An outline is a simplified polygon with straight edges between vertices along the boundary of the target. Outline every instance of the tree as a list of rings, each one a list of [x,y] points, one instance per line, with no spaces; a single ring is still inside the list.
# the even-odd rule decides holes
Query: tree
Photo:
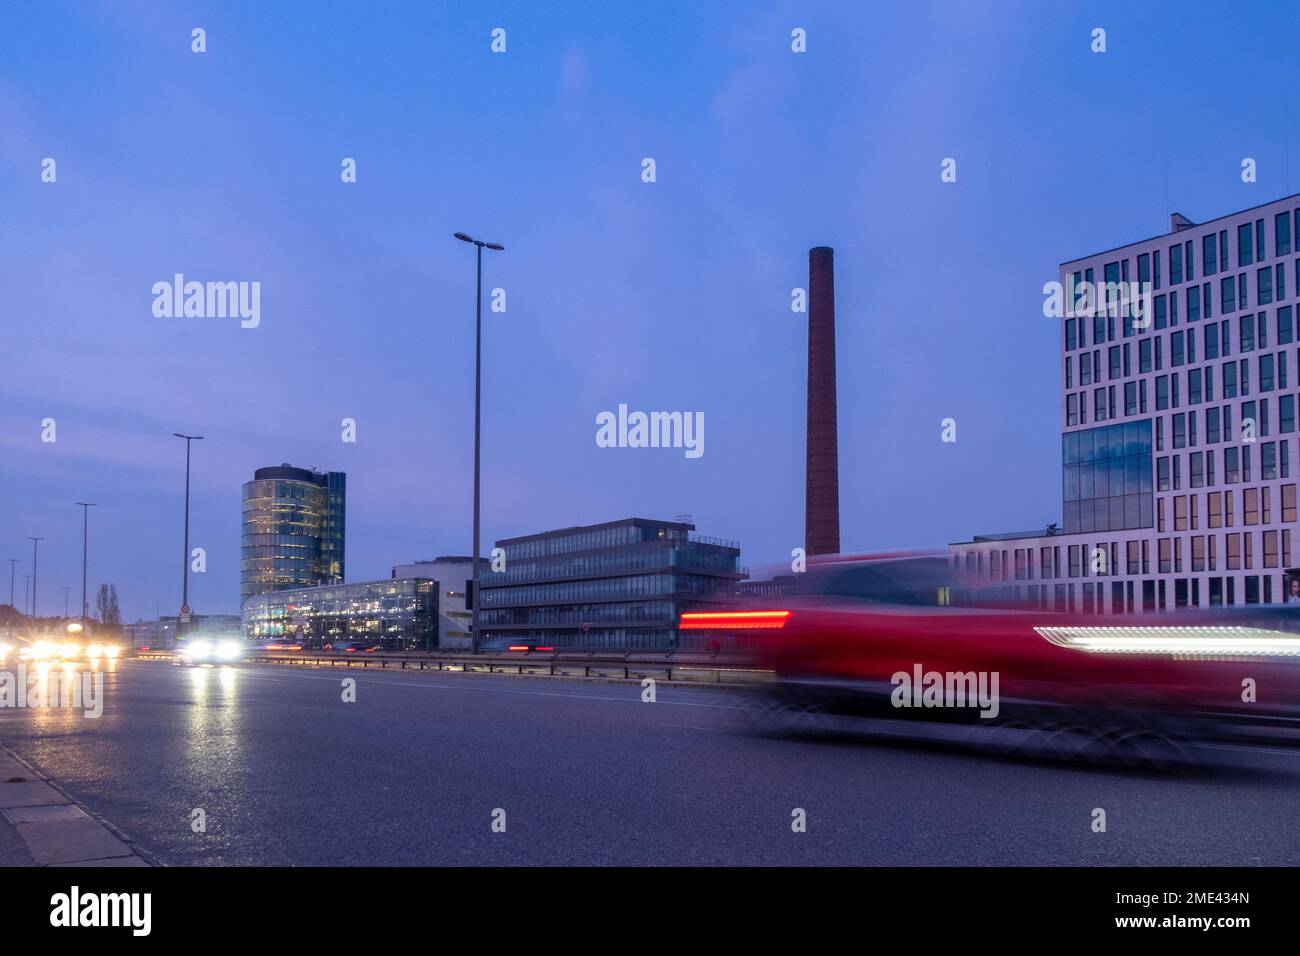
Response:
[[[118,598],[115,585],[101,584],[96,597],[96,607],[100,621],[104,626],[115,627],[120,624],[120,611],[118,603]]]

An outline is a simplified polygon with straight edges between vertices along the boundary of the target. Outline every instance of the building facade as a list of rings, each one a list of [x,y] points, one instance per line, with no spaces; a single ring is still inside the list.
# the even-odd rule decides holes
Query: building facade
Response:
[[[437,650],[438,618],[438,587],[434,581],[414,577],[370,582],[332,585],[279,591],[253,596],[244,602],[242,613],[244,635],[251,640],[291,638],[312,649],[320,649],[327,643],[352,640],[372,642],[385,651]]]
[[[1300,342],[1296,326],[1300,286],[1300,196],[1293,196],[1197,225],[1175,213],[1168,234],[1061,264],[1060,276],[1065,306],[1059,329],[1062,521],[1045,529],[1017,534],[980,536],[950,547],[951,560],[968,597],[992,594],[1031,599],[1048,608],[1100,613],[1160,612],[1183,608],[1284,602],[1293,591],[1300,602],[1300,555],[1295,552],[1298,452],[1296,405],[1300,381]]]
[[[678,621],[682,611],[716,609],[730,602],[740,573],[738,543],[695,536],[692,523],[630,518],[596,525],[576,527],[501,540],[495,545],[504,551],[505,571],[482,573],[481,646],[510,641],[532,641],[562,649],[668,650],[679,646]]]
[[[471,628],[472,612],[467,598],[472,591],[473,559],[468,556],[442,556],[430,561],[419,561],[409,564],[395,566],[392,570],[392,578],[420,578],[434,581],[438,589],[438,619],[437,648],[444,650],[466,650],[471,648]],[[480,559],[480,576],[486,577],[489,566],[487,559]]]
[[[176,614],[152,620],[141,619],[132,624],[121,624],[122,639],[130,646],[169,649],[175,647],[179,619]],[[242,633],[240,615],[226,614],[193,614],[185,630],[186,637],[228,637],[239,638]]]
[[[256,470],[253,480],[242,485],[241,570],[241,601],[258,594],[343,581],[345,574],[345,532],[346,474],[339,472],[322,473],[285,464]]]

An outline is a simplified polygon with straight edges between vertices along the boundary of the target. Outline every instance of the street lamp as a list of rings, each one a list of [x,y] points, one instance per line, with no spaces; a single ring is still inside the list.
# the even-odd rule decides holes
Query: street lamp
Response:
[[[31,603],[30,602],[31,581],[32,575],[30,574],[25,574],[25,596],[24,613],[30,616]]]
[[[184,531],[183,577],[183,599],[177,626],[176,638],[181,636],[182,626],[189,623],[190,608],[188,604],[189,544],[189,517],[191,442],[195,440],[202,440],[204,436],[196,436],[179,433],[173,433],[175,437],[181,438],[186,441],[186,473],[185,496]]]
[[[11,565],[11,593],[10,606],[16,608],[15,603],[15,591],[14,587],[15,577],[15,573],[16,563],[21,559],[15,558],[7,558]]]
[[[29,540],[33,540],[33,569],[31,577],[31,604],[32,618],[36,619],[37,605],[37,551],[39,541],[46,539],[44,537],[28,536]]]
[[[481,368],[481,308],[482,250],[504,251],[504,246],[498,243],[490,243],[477,240],[463,233],[457,232],[453,237],[476,246],[477,273],[476,282],[476,324],[475,379],[473,511],[473,600],[471,630],[471,653],[477,653],[479,644],[479,611],[481,603],[480,581],[480,442]]]
[[[87,599],[87,552],[88,530],[88,508],[95,506],[95,503],[75,502],[75,504],[83,508],[83,583],[80,622],[85,629],[88,608]]]

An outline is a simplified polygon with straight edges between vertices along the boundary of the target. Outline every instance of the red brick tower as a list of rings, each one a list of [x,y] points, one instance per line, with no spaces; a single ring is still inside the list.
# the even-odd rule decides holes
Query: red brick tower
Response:
[[[834,280],[833,248],[823,246],[811,248],[809,255],[808,369],[805,540],[807,555],[835,554],[840,552],[839,515]]]

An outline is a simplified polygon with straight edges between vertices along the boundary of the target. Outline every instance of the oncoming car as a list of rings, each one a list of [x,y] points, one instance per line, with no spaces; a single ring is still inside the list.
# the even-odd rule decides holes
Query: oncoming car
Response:
[[[239,662],[245,658],[243,643],[235,639],[213,639],[201,637],[194,637],[182,641],[177,648],[175,662],[182,666],[191,666],[207,664],[226,664]]]

